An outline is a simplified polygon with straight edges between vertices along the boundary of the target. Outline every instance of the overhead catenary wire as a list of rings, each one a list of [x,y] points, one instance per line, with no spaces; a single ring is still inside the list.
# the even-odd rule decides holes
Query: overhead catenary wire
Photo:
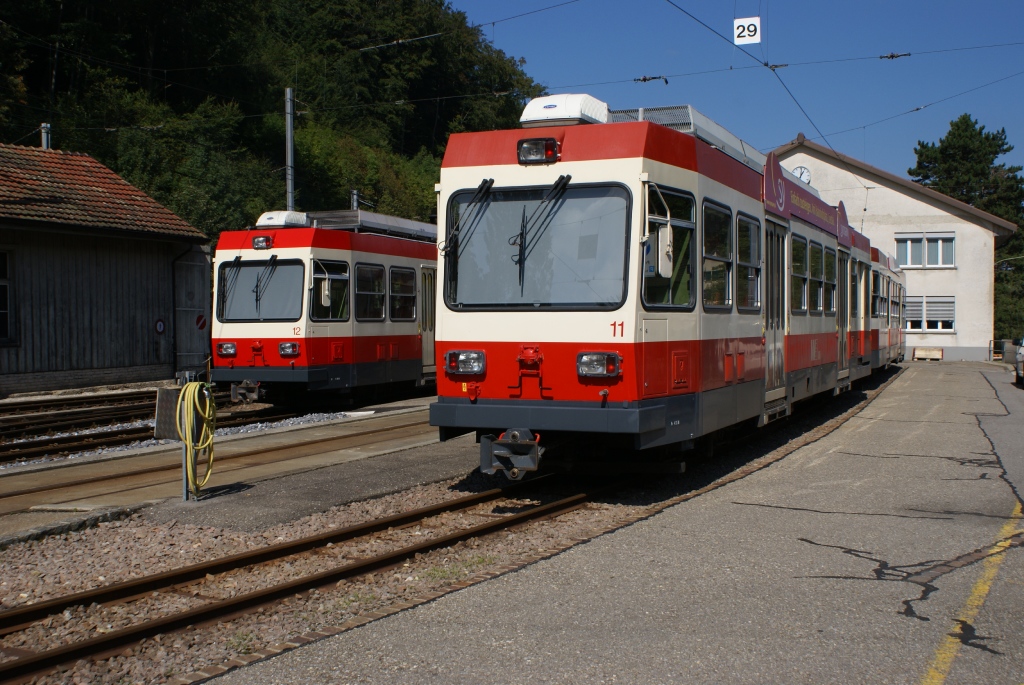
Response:
[[[866,124],[832,132],[828,134],[833,136],[864,129],[921,111],[939,103],[945,102],[999,83],[1014,78],[1024,75],[1024,71],[1019,71],[1009,75],[933,101],[893,115],[885,117],[876,121]],[[770,150],[779,146],[775,145],[765,149]]]
[[[829,149],[834,153],[846,169],[863,187],[868,188],[846,163],[842,156],[837,152],[806,110],[786,84],[778,72],[779,65],[770,65],[766,62],[762,62],[745,50],[740,49],[740,52],[771,71],[786,92]],[[664,0],[669,4],[685,14],[728,44],[733,45],[731,40],[671,0]]]

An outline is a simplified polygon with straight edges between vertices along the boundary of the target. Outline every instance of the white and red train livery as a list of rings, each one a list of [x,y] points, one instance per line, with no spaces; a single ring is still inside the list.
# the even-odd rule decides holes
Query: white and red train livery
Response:
[[[262,215],[255,226],[243,231],[221,232],[214,258],[215,279],[211,377],[214,382],[231,383],[233,397],[254,398],[260,385],[299,390],[350,390],[360,386],[432,380],[435,373],[433,339],[437,231],[435,225],[357,210],[325,212],[272,212]]]
[[[843,206],[833,207],[779,165],[688,106],[614,112],[589,96],[561,95],[531,100],[523,114],[524,129],[452,135],[443,158],[437,224],[445,228],[438,244],[437,399],[429,415],[443,440],[475,430],[481,442],[481,469],[516,477],[539,466],[541,435],[569,441],[584,434],[598,434],[640,450],[670,445],[691,446],[697,438],[750,419],[762,424],[790,413],[793,402],[824,392],[840,392],[858,378],[903,357],[902,317],[903,279],[894,262],[849,226]]]

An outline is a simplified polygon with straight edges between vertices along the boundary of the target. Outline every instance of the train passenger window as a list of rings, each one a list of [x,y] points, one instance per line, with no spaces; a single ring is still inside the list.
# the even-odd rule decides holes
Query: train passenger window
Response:
[[[731,216],[729,210],[705,203],[704,212],[703,300],[706,307],[726,307],[731,308],[732,302],[731,284],[733,251],[732,246]]]
[[[657,242],[654,236],[661,230],[672,230],[673,261],[671,277],[665,278],[653,273],[646,273],[643,282],[643,302],[650,306],[692,307],[694,303],[694,274],[693,265],[694,201],[692,197],[677,194],[665,189],[659,189],[663,200],[671,215],[670,227],[665,227],[665,221],[661,217],[663,206],[661,202],[649,202],[649,232],[652,238],[650,243],[653,249]]]
[[[879,306],[878,313],[878,317],[884,320],[884,325],[888,325],[889,307],[889,295],[888,297],[889,282],[888,278],[880,275]]]
[[[355,303],[357,320],[383,320],[385,309],[385,270],[383,266],[375,265],[356,265]]]
[[[829,248],[825,248],[824,275],[824,309],[827,314],[835,314],[836,310],[836,252]]]
[[[313,277],[313,288],[311,293],[310,316],[312,320],[341,321],[349,320],[349,267],[347,263],[323,261],[315,259],[312,261]]]
[[[416,317],[416,282],[415,269],[397,268],[391,268],[390,277],[390,292],[389,309],[390,319],[394,321],[414,321]]]
[[[882,297],[881,288],[882,290],[882,278],[879,272],[872,270],[871,275],[871,318],[878,318],[882,309],[880,305]]]
[[[740,215],[737,222],[737,275],[736,302],[739,309],[756,310],[760,308],[760,279],[761,269],[760,224],[754,220]]]
[[[809,306],[808,308],[811,313],[820,313],[822,309],[823,269],[824,258],[822,245],[811,242],[809,248]]]
[[[806,239],[793,235],[791,241],[791,252],[790,256],[791,270],[791,308],[793,312],[805,312],[807,308],[807,243]]]

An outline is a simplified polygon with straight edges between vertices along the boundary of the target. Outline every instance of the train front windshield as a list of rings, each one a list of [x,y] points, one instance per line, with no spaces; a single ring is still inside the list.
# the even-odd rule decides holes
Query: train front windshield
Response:
[[[441,250],[446,264],[445,302],[452,308],[479,309],[540,307],[575,308],[615,308],[625,299],[627,241],[629,220],[629,193],[621,186],[560,187],[556,186],[520,190],[464,191],[453,196],[449,209],[448,236]]]
[[[221,264],[218,276],[218,292],[217,311],[218,319],[223,322],[260,321],[296,321],[301,317],[304,279],[304,267],[301,261],[293,260],[282,261],[272,256],[269,260],[249,261],[237,260]]]

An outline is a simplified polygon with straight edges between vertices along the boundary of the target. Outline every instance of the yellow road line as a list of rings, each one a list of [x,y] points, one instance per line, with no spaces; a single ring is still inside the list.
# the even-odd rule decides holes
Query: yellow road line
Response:
[[[942,685],[949,673],[963,643],[956,637],[962,624],[972,624],[983,606],[999,568],[1005,556],[1004,552],[1011,544],[1009,538],[1015,534],[1015,529],[1022,512],[1022,505],[1018,502],[1009,520],[1004,523],[998,535],[999,541],[990,550],[990,555],[984,559],[982,575],[975,584],[950,633],[946,635],[937,650],[928,671],[920,681],[920,685]]]

